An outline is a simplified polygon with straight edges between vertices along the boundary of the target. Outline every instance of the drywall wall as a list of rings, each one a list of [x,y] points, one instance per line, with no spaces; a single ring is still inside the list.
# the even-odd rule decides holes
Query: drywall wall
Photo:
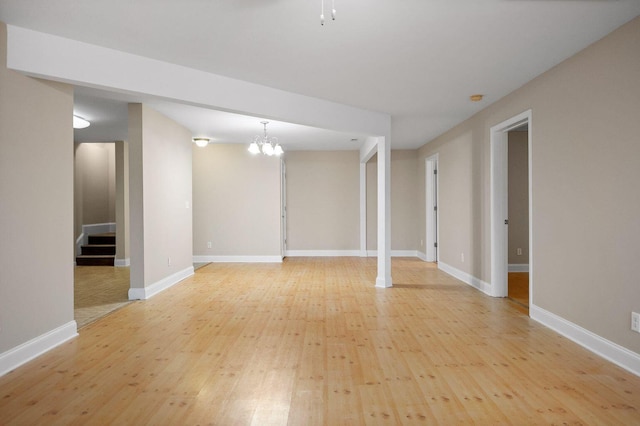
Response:
[[[391,250],[414,251],[419,249],[420,236],[416,233],[418,216],[418,190],[419,186],[418,161],[417,150],[391,150]],[[367,250],[377,250],[377,153],[367,162]]]
[[[194,226],[193,251],[195,256],[281,256],[280,193],[280,158],[249,154],[246,144],[211,144],[203,148],[193,145],[193,220]],[[207,242],[211,242],[211,248],[208,248]]]
[[[115,143],[76,143],[75,148],[75,176],[74,201],[77,205],[75,221],[75,238],[79,236],[82,231],[82,225],[115,222]]]
[[[73,88],[68,85],[30,78],[6,68],[6,26],[0,22],[0,240],[0,354],[41,336],[66,325],[75,333],[73,305],[73,170],[74,166],[72,121],[73,109]]]
[[[359,151],[294,151],[286,153],[285,162],[286,168],[287,224],[287,250],[359,250]]]
[[[131,288],[146,288],[161,282],[192,267],[192,180],[191,135],[190,131],[144,104],[129,104],[129,166],[131,284]]]
[[[523,265],[529,263],[529,222],[528,199],[529,195],[528,186],[528,131],[513,131],[508,133],[508,216],[509,220],[508,233],[508,263]],[[522,254],[518,254],[518,247]]]
[[[608,36],[575,55],[426,145],[419,150],[421,160],[439,152],[441,211],[441,260],[475,277],[490,283],[490,128],[526,110],[532,109],[532,157],[533,293],[534,305],[639,354],[640,342],[637,333],[630,331],[630,312],[640,310],[639,287],[635,268],[637,243],[640,239],[640,192],[636,189],[640,176],[640,146],[637,142],[640,126],[637,116],[640,109],[640,54],[640,18],[636,18]],[[460,252],[471,250],[471,262],[460,263]],[[460,216],[455,221],[448,216],[454,212]]]

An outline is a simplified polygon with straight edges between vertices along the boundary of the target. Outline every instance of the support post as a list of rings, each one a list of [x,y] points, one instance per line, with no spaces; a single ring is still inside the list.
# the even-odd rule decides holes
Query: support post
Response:
[[[390,157],[391,153],[389,137],[378,137],[378,144],[378,217],[378,274],[376,280],[376,287],[384,288],[392,286],[391,269],[391,250],[390,225],[391,221],[390,208]]]

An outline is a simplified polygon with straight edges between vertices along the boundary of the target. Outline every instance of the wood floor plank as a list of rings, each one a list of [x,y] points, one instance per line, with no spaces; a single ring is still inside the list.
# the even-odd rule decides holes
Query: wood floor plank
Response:
[[[435,265],[412,259],[393,259],[392,272],[397,286],[389,289],[375,289],[376,259],[356,258],[298,258],[271,265],[239,264],[211,264],[199,269],[192,277],[146,301],[133,303],[81,329],[80,336],[0,378],[0,425],[207,424],[264,425],[457,424],[640,424],[640,378],[620,369],[530,319],[510,300],[491,298],[439,271]]]

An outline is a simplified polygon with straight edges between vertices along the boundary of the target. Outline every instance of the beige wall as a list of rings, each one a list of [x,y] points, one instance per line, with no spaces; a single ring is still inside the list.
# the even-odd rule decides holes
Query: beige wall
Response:
[[[129,104],[129,110],[130,224],[131,286],[135,288],[147,287],[192,266],[192,178],[191,135],[190,131],[149,107],[141,104]]]
[[[636,137],[640,132],[640,86],[637,81],[640,70],[640,18],[636,18],[618,30],[510,94],[420,149],[421,160],[434,153],[439,153],[441,177],[440,184],[441,208],[441,260],[490,283],[490,128],[528,109],[532,109],[532,121],[533,249],[533,303],[542,308],[639,354],[640,341],[630,329],[630,312],[640,310],[640,296],[636,269],[637,243],[640,239],[640,192],[636,189],[640,176],[640,146]],[[472,261],[462,264],[458,254],[463,251],[471,251]]]
[[[115,143],[77,143],[75,147],[75,180],[74,197],[76,206],[75,227],[75,238],[79,236],[82,231],[82,224],[108,223],[115,222]]]
[[[391,150],[391,250],[406,250],[415,251],[420,249],[419,245],[421,237],[417,232],[419,215],[418,206],[419,199],[418,194],[419,182],[417,150]],[[367,164],[367,250],[377,250],[377,153]]]
[[[245,144],[211,144],[201,149],[193,144],[193,216],[194,224],[193,253],[198,256],[281,256],[280,195],[280,158],[260,155],[255,156],[249,153]],[[212,249],[207,248],[207,242],[212,242]]]
[[[287,250],[359,250],[359,151],[294,151],[286,153],[287,221]]]
[[[6,25],[0,22],[0,241],[0,353],[6,351],[73,321],[73,150],[72,116],[73,112],[73,91],[71,86],[30,78],[6,68]]]
[[[529,264],[529,247],[528,176],[528,131],[513,131],[508,133],[508,216],[509,220],[508,233],[508,264]],[[521,255],[517,254],[517,248],[521,248]]]

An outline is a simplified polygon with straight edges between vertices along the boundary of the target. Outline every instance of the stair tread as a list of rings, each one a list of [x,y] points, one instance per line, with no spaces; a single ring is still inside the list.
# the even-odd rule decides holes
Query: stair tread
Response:
[[[105,233],[91,234],[88,236],[92,236],[109,237],[115,237],[116,235],[116,233],[114,232],[107,232]]]

